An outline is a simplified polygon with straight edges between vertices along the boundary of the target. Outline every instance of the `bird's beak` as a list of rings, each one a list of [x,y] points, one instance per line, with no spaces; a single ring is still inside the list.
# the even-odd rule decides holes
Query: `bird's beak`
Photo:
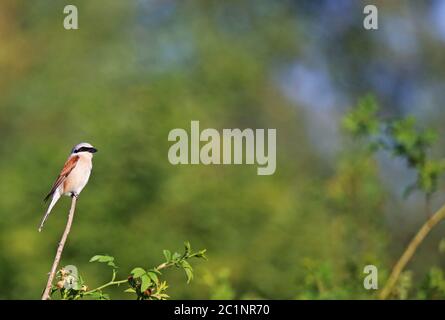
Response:
[[[89,152],[90,151],[92,153],[96,153],[98,150],[95,148],[90,148]]]

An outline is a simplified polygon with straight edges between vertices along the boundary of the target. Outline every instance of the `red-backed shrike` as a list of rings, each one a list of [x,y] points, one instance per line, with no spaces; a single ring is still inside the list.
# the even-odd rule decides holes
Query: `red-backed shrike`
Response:
[[[47,196],[45,197],[44,201],[47,201],[51,196],[52,199],[47,211],[43,218],[38,231],[40,232],[48,216],[56,203],[62,195],[65,195],[73,197],[77,197],[88,182],[92,168],[92,162],[93,154],[98,150],[88,143],[80,143],[73,148],[69,157]]]

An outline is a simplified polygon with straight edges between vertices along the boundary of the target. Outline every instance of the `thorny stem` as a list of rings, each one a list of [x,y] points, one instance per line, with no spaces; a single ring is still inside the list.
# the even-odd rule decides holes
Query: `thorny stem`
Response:
[[[113,281],[113,280],[101,286],[94,289],[88,291],[83,294],[86,295],[91,294],[93,293],[101,290],[107,287],[114,285],[118,285],[123,284],[128,282],[128,279],[123,279],[125,280]]]

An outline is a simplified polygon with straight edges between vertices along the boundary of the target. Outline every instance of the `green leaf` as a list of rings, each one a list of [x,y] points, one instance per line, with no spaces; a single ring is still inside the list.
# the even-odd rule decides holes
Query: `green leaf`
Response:
[[[354,135],[357,136],[365,136],[372,135],[377,133],[379,128],[379,123],[376,116],[379,108],[377,104],[376,100],[373,95],[368,95],[358,101],[357,107],[347,114],[343,120],[343,127]]]
[[[141,276],[141,291],[143,292],[149,288],[151,284],[151,280],[149,276],[146,274],[145,274]]]
[[[160,271],[155,268],[151,269],[150,270],[150,271],[155,273],[159,275],[162,275],[161,271]]]
[[[106,255],[96,255],[92,257],[89,262],[94,262],[96,261],[102,263],[108,262],[112,262],[114,261],[114,257]]]
[[[186,261],[184,260],[180,263],[186,274],[187,278],[187,283],[191,283],[190,282],[193,278],[193,269],[189,263]]]
[[[188,268],[184,268],[187,278],[187,283],[190,283],[193,278],[193,273],[192,269]]]
[[[172,260],[178,260],[181,256],[179,253],[175,252],[172,257]]]
[[[110,300],[110,296],[107,294],[102,294],[100,298],[100,300]]]
[[[131,272],[131,274],[134,276],[132,277],[138,278],[145,274],[146,274],[146,272],[143,268],[138,267],[134,268]]]
[[[169,298],[170,296],[168,294],[160,293],[161,294],[157,294],[156,297],[160,300],[165,300]]]
[[[185,243],[184,241],[185,251],[186,255],[190,253],[191,251],[191,247],[190,242],[186,241]]]
[[[82,286],[78,281],[75,281],[72,285],[72,289],[76,290],[77,291],[81,290]]]
[[[152,272],[151,271],[147,272],[148,275],[152,281],[153,281],[156,285],[159,281],[158,277],[155,272]]]
[[[129,288],[127,289],[123,292],[130,293],[136,293],[136,292],[133,288]]]
[[[191,265],[186,261],[184,259],[181,263],[181,266],[184,268],[192,269]]]
[[[172,255],[170,251],[168,250],[163,250],[163,253],[167,262],[170,262],[172,257]]]
[[[85,283],[81,275],[78,275],[78,283],[81,285],[79,286],[83,286]]]
[[[196,259],[197,258],[201,258],[205,260],[207,260],[207,258],[205,254],[206,253],[206,249],[202,249],[204,250],[201,250],[195,254]]]
[[[102,293],[100,292],[93,292],[93,293],[86,295],[89,297],[93,299],[100,300],[102,296]]]
[[[98,260],[100,256],[98,255],[96,255],[92,257],[89,261],[90,262],[94,262]]]

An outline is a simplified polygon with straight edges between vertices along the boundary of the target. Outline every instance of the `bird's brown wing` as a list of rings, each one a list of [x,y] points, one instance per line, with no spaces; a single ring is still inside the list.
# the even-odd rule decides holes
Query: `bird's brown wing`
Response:
[[[61,172],[54,183],[50,191],[46,197],[45,197],[44,201],[47,201],[53,194],[56,190],[64,181],[71,172],[75,167],[79,159],[79,156],[75,155],[77,156],[70,157],[66,162]]]

